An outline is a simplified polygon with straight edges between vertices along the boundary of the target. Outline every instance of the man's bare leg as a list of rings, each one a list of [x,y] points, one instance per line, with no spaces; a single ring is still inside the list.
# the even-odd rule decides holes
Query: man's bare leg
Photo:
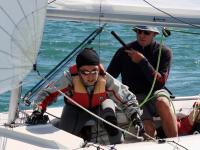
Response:
[[[175,114],[173,112],[172,108],[171,108],[169,100],[165,97],[158,97],[156,101],[156,108],[159,115],[161,119],[163,129],[167,137],[174,137],[178,136],[177,122]]]

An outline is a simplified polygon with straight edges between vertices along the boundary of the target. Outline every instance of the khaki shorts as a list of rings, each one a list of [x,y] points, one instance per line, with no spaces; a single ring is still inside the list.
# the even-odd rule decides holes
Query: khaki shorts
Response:
[[[160,97],[165,97],[169,99],[170,101],[170,94],[167,90],[163,89],[159,90],[158,90],[154,92],[155,93],[151,95],[146,103],[144,103],[144,105],[142,107],[143,113],[141,117],[142,120],[152,120],[154,116],[155,117],[158,117],[158,114],[156,110],[155,103],[157,98]],[[139,103],[142,103],[146,97],[148,95],[142,94],[136,94],[137,99]]]

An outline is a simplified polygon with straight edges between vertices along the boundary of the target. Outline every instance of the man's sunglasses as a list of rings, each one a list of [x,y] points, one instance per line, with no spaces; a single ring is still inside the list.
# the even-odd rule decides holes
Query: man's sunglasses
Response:
[[[140,30],[138,28],[137,33],[140,34],[144,33],[146,35],[150,35],[152,33],[150,31]]]
[[[84,70],[79,70],[80,74],[85,75],[90,75],[88,74],[94,75],[98,74],[99,71],[97,70],[90,71]]]

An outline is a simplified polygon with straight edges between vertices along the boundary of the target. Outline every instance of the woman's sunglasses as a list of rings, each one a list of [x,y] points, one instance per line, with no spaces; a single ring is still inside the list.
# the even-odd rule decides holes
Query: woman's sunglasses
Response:
[[[137,33],[140,34],[144,33],[146,35],[150,35],[152,33],[150,31],[140,30],[138,28]]]
[[[85,75],[86,75],[86,76],[90,74],[93,75],[94,75],[98,74],[98,70],[89,71],[85,70],[79,70],[80,74]]]

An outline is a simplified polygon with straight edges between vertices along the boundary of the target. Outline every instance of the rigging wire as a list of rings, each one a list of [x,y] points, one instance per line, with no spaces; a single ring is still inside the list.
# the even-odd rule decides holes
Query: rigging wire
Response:
[[[57,73],[71,61],[83,48],[92,43],[95,38],[100,34],[105,26],[105,23],[102,27],[98,28],[95,30],[87,37],[73,50],[59,63],[47,74],[46,74],[44,78],[49,80],[53,78],[56,74]],[[39,91],[46,82],[43,78],[35,85],[35,86],[26,93],[25,94],[23,97],[26,102],[27,99],[31,99],[36,93],[37,92]]]
[[[48,1],[48,5],[49,4],[53,3],[58,0],[51,0],[53,1]]]
[[[169,30],[175,32],[183,33],[186,34],[199,35],[200,35],[200,33],[196,32],[192,32],[180,30],[168,29]]]
[[[96,127],[97,127],[96,134],[96,141],[95,141],[97,144],[98,140],[100,130],[99,127],[100,122],[98,118],[97,120]],[[99,15],[101,15],[102,1],[100,0],[99,9],[99,13],[98,24],[99,28],[101,24],[101,16]],[[98,51],[100,57],[100,43],[101,39],[99,34],[98,39]],[[100,114],[100,110],[101,111],[99,106],[98,109],[98,114]],[[100,104],[100,99],[98,99],[99,101]],[[100,89],[99,90],[100,92]]]
[[[189,25],[193,27],[198,28],[200,29],[200,26],[192,24],[183,20],[173,16],[173,15],[170,14],[160,9],[152,4],[146,0],[143,0],[143,1],[155,9],[165,14],[178,21],[185,24]]]

